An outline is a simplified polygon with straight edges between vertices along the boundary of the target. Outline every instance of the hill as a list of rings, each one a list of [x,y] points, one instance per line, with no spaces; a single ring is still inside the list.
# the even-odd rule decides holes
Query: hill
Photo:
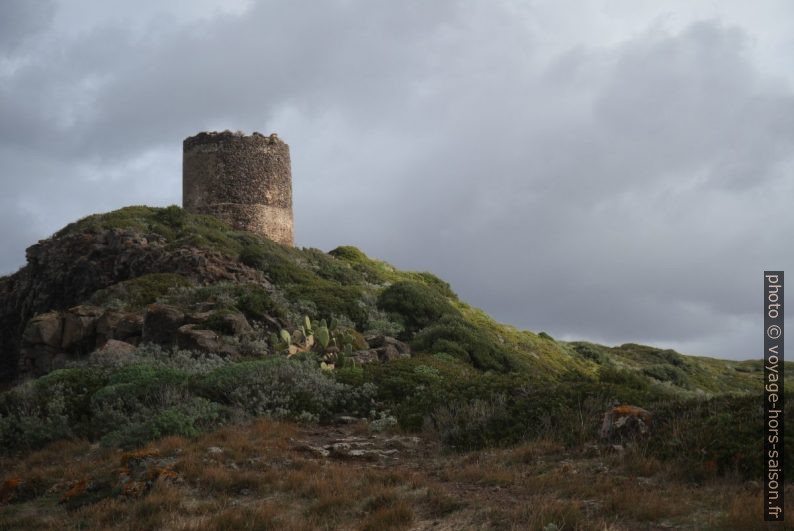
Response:
[[[12,506],[0,518],[49,500],[62,510],[117,504],[127,485],[139,485],[138,504],[162,484],[159,478],[110,477],[111,460],[151,444],[172,457],[144,459],[146,470],[159,467],[196,489],[213,488],[212,481],[174,466],[177,445],[198,451],[232,429],[254,436],[263,424],[293,434],[279,439],[282,451],[309,452],[313,459],[354,459],[381,468],[392,447],[349,446],[356,433],[372,433],[373,439],[419,437],[431,456],[404,451],[409,458],[396,465],[432,466],[445,458],[461,467],[460,452],[497,451],[492,461],[510,469],[516,448],[531,447],[532,465],[523,472],[536,475],[537,447],[550,446],[557,465],[573,455],[581,458],[574,467],[606,459],[622,470],[630,463],[651,463],[652,472],[687,483],[719,478],[732,484],[758,476],[762,467],[760,394],[763,369],[760,361],[739,362],[687,356],[673,351],[632,344],[611,347],[585,342],[566,342],[499,323],[460,299],[446,282],[427,272],[403,272],[348,245],[326,252],[283,246],[247,232],[235,231],[211,217],[188,214],[179,208],[130,207],[81,219],[28,249],[26,267],[0,280],[0,378],[6,390],[0,396],[0,445],[8,466],[0,497]],[[653,413],[652,431],[646,436],[604,442],[599,435],[604,412],[618,404],[635,404]],[[80,487],[87,471],[47,472],[49,479],[31,480],[53,444],[86,458],[99,452],[109,468]],[[398,529],[424,518],[457,518],[462,505],[448,483],[441,498],[406,517],[394,516]],[[618,517],[629,527],[641,520],[617,510],[587,509],[578,497],[575,505],[583,523],[591,513],[605,522]],[[368,514],[358,505],[338,518],[364,520],[381,509],[374,500]],[[245,448],[236,448],[235,459],[224,458],[223,468],[246,463]],[[328,444],[287,443],[298,435],[309,440],[312,432]],[[395,508],[409,499],[382,485]],[[252,478],[243,497],[269,489]],[[53,474],[72,475],[73,483],[53,481]],[[512,493],[520,480],[503,479]],[[349,445],[337,456],[333,444]]]

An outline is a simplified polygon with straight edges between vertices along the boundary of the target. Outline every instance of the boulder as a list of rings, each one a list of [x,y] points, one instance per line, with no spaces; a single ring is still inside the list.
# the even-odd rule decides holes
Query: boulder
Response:
[[[147,308],[143,323],[142,341],[156,343],[165,346],[171,346],[177,342],[177,333],[179,329],[185,322],[186,318],[184,313],[177,308],[169,305],[161,304],[152,304]]]
[[[391,346],[401,355],[406,355],[410,356],[411,350],[407,344],[392,337],[383,335],[377,335],[375,336],[367,337],[366,340],[371,348],[385,348]]]
[[[370,349],[366,350],[362,350],[353,352],[349,359],[357,364],[361,365],[379,362],[379,357],[377,351],[374,349]]]
[[[105,310],[98,307],[85,305],[81,305],[72,308],[63,314],[63,332],[61,342],[61,347],[65,350],[85,350],[86,353],[91,351],[95,345],[96,323]]]
[[[180,349],[193,350],[230,356],[238,354],[237,349],[232,346],[225,343],[222,337],[216,331],[198,329],[195,324],[187,324],[180,327],[177,332],[177,344]]]
[[[46,345],[55,348],[60,348],[62,339],[63,327],[63,320],[60,312],[54,311],[38,315],[32,318],[27,324],[24,330],[23,337],[23,344],[32,345]]]
[[[374,349],[377,354],[378,358],[381,362],[385,362],[392,361],[397,359],[410,357],[410,354],[401,353],[395,346],[390,344],[385,345]]]
[[[370,348],[355,351],[351,357],[353,361],[359,364],[366,364],[378,362],[383,363],[403,358],[410,358],[410,348],[407,344],[389,336],[381,335],[367,337],[365,342],[369,344]]]
[[[224,315],[222,317],[225,328],[236,336],[245,335],[251,333],[253,330],[244,315],[240,313],[230,313]]]
[[[112,366],[122,361],[130,360],[136,349],[135,345],[114,339],[109,339],[102,347],[91,353],[89,357],[94,364]]]
[[[604,439],[611,441],[633,440],[637,438],[646,436],[650,434],[652,419],[652,414],[646,410],[637,406],[627,405],[620,405],[611,409],[604,414],[603,420],[600,432],[600,436]]]
[[[100,348],[95,351],[92,355],[99,353],[101,355],[111,355],[115,354],[124,355],[129,355],[136,351],[136,347],[129,343],[114,339],[110,339]]]
[[[113,310],[107,310],[99,318],[96,323],[96,346],[100,347],[110,340],[118,340],[133,344],[139,344],[143,330],[144,319],[143,315],[132,313]]]

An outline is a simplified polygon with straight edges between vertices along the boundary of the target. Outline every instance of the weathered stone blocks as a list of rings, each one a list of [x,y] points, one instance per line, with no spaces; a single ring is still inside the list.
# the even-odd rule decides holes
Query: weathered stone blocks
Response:
[[[183,140],[183,207],[190,212],[212,215],[239,229],[258,233],[280,243],[293,245],[292,184],[289,147],[275,135],[265,136],[258,133],[246,134],[228,132],[203,132]]]

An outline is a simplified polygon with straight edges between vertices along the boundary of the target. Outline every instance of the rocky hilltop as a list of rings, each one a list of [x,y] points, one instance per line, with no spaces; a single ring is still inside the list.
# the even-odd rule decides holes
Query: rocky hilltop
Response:
[[[48,528],[65,521],[77,527],[129,526],[145,513],[152,528],[222,528],[251,525],[267,528],[435,528],[442,519],[447,528],[639,528],[674,525],[725,528],[748,502],[741,484],[761,471],[761,361],[738,362],[687,356],[671,350],[631,344],[610,347],[582,341],[568,342],[501,324],[460,299],[447,283],[430,273],[400,271],[347,245],[327,252],[286,246],[176,207],[131,207],[79,220],[28,249],[26,266],[0,281],[0,426],[0,508],[0,527]],[[689,485],[709,479],[715,492],[734,488],[732,500],[699,502],[683,512],[679,503],[690,503]],[[661,498],[623,499],[603,491],[646,492],[651,483],[666,493]],[[338,497],[345,485],[322,474],[344,479],[362,500]],[[702,514],[717,515],[704,524]]]

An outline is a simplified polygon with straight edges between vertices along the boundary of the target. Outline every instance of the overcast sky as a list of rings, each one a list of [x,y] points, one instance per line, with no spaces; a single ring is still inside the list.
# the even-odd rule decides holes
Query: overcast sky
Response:
[[[794,258],[794,32],[794,5],[789,1],[576,1],[172,0],[0,0],[0,273],[11,273],[24,263],[24,248],[79,217],[132,204],[165,205],[181,203],[181,141],[201,130],[273,131],[290,144],[293,167],[296,244],[328,250],[348,243],[401,268],[432,271],[448,281],[463,298],[502,321],[564,339],[585,339],[610,344],[640,342],[723,358],[759,358],[762,354],[762,270],[788,268]]]

